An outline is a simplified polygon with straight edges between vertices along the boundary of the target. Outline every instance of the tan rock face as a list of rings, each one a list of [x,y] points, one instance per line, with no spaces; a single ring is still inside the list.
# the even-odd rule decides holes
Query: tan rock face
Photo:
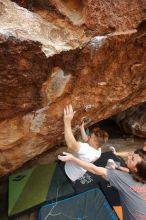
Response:
[[[133,26],[119,26],[118,30],[125,30],[121,32],[118,31],[105,36],[96,36],[97,29],[90,34],[88,24],[80,26],[71,20],[74,16],[70,13],[71,9],[76,9],[78,4],[77,1],[66,1],[63,7],[61,2],[53,1],[44,1],[41,6],[41,1],[36,1],[36,3],[31,9],[33,12],[27,10],[8,0],[4,1],[0,0],[0,11],[1,15],[0,26],[0,113],[0,176],[12,171],[19,167],[27,161],[46,150],[64,141],[63,128],[63,109],[65,105],[71,103],[76,111],[75,117],[73,121],[73,128],[74,132],[78,131],[81,120],[84,116],[87,121],[87,126],[95,123],[118,113],[136,104],[146,101],[146,22],[144,21],[138,26],[137,30],[128,30]],[[135,1],[134,6],[137,10],[133,12],[138,16],[136,22],[134,22],[131,13],[127,19],[131,19],[134,28],[142,20],[143,12],[142,3],[138,7]],[[88,1],[85,6],[82,1],[78,12],[82,13],[82,19],[81,23],[83,24],[87,18],[85,13],[92,1]],[[28,8],[28,1],[19,1],[22,5]],[[109,28],[109,22],[103,18],[103,20]],[[117,14],[117,7],[111,4]],[[100,25],[99,29],[100,33],[104,32]],[[122,14],[120,19],[124,21],[125,17]],[[140,15],[135,13],[141,9]],[[94,17],[98,12],[95,10]],[[52,10],[45,11],[51,7]]]
[[[127,133],[132,134],[144,138],[146,138],[146,102],[135,106],[128,109],[123,112],[120,113],[114,117],[115,120],[120,127]]]

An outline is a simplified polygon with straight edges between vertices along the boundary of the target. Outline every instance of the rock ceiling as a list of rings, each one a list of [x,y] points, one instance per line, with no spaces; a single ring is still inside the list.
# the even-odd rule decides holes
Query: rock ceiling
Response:
[[[81,119],[85,116],[88,126],[114,115],[132,106],[146,101],[146,4],[144,0],[133,0],[132,5],[130,0],[116,1],[97,1],[89,0],[84,3],[84,1],[30,0],[17,0],[13,1],[7,0],[0,0],[0,175],[6,174],[14,170],[19,167],[27,161],[40,154],[46,150],[64,141],[63,130],[63,109],[65,105],[71,103],[76,111],[73,127],[75,133],[78,129]]]

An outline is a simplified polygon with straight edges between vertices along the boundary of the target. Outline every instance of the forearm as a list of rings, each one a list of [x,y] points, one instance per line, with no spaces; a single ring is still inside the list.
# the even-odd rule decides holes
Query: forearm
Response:
[[[64,123],[65,135],[65,140],[67,145],[69,149],[74,150],[78,150],[79,146],[79,144],[76,140],[72,132],[71,125],[71,120],[70,122],[66,122]]]
[[[85,161],[83,161],[75,157],[74,156],[72,161],[76,163],[83,168],[88,171],[96,175],[99,175],[104,177],[105,179],[106,177],[106,169],[102,167],[98,167],[91,163],[89,163]]]
[[[87,142],[89,137],[88,136],[85,131],[84,127],[81,127],[80,129],[82,138],[84,142]]]
[[[129,169],[127,167],[123,167],[119,166],[117,169],[121,171],[129,173]]]
[[[129,152],[116,152],[116,154],[115,152],[116,156],[124,157],[128,157]]]

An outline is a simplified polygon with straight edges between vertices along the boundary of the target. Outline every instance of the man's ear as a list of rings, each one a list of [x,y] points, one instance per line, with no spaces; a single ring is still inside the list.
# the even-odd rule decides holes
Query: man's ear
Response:
[[[134,172],[137,173],[137,170],[136,165],[133,169]]]

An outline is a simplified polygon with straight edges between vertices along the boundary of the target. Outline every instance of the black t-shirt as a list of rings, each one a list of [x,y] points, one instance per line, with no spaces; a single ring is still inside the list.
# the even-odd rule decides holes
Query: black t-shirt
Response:
[[[144,155],[146,155],[146,151],[144,150],[142,149],[144,148],[139,148],[141,149],[136,149],[134,152],[134,153],[139,154],[140,153]]]

